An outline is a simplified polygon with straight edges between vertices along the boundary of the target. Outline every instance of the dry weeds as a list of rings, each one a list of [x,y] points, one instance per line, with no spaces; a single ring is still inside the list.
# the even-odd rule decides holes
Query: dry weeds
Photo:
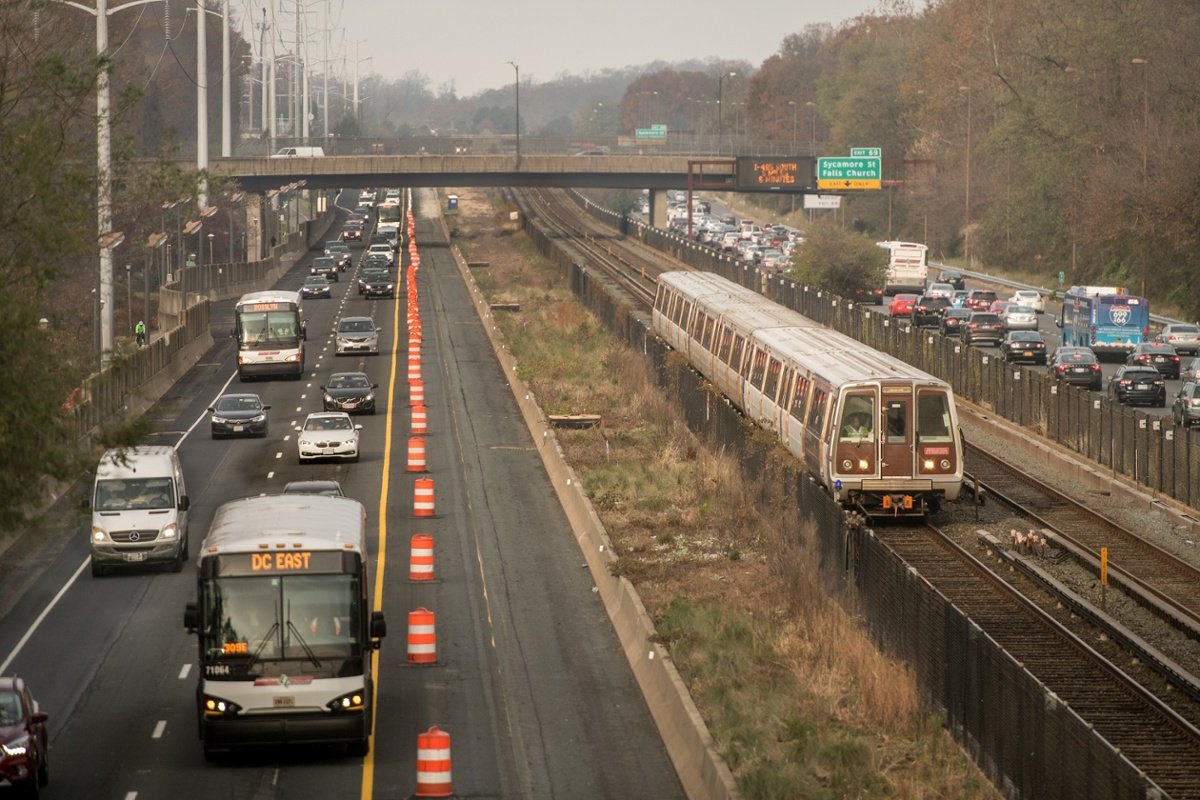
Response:
[[[733,459],[700,446],[657,385],[643,357],[612,341],[598,321],[577,303],[555,269],[537,255],[484,190],[459,189],[459,214],[449,224],[467,259],[488,261],[490,267],[472,272],[491,300],[520,301],[520,313],[498,317],[503,335],[547,413],[600,413],[603,428],[558,432],[564,451],[581,477],[618,553],[618,570],[635,584],[746,797],[989,798],[997,796],[937,722],[922,711],[913,678],[905,667],[880,654],[850,616],[824,594],[815,574],[778,570],[772,555],[784,546],[782,519],[764,520],[756,511],[756,500],[745,485]],[[806,554],[803,563],[817,564],[816,554]]]

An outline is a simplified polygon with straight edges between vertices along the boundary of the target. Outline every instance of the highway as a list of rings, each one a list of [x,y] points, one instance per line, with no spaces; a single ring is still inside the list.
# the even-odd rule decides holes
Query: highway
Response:
[[[355,289],[351,267],[334,287],[333,300],[307,300],[309,365],[303,380],[240,384],[235,377],[231,301],[214,305],[211,325],[217,345],[151,412],[163,430],[155,440],[178,444],[192,505],[190,536],[193,557],[216,508],[232,498],[279,491],[288,480],[329,477],[366,505],[389,634],[379,652],[377,720],[371,753],[363,760],[320,748],[267,749],[210,764],[203,758],[196,723],[196,639],[182,628],[184,604],[195,597],[194,566],[179,574],[142,569],[95,579],[88,572],[87,518],[65,500],[53,513],[59,533],[11,548],[6,567],[31,579],[0,584],[0,672],[24,675],[50,719],[52,777],[45,798],[358,798],[411,796],[415,787],[417,735],[435,724],[450,734],[456,796],[541,798],[682,797],[682,791],[542,467],[446,248],[422,249],[423,376],[429,417],[428,476],[435,480],[437,515],[418,524],[412,515],[413,474],[405,469],[409,425],[403,321],[404,300],[364,300]],[[362,369],[379,385],[377,415],[363,417],[362,460],[356,464],[296,464],[294,425],[321,406],[319,386],[331,372]],[[225,390],[259,392],[271,407],[268,438],[212,441],[204,409]],[[380,356],[334,357],[331,331],[343,314],[370,314],[383,329]],[[406,615],[421,606],[436,612],[438,665],[409,668],[405,656]],[[410,536],[417,531],[434,535],[437,583],[407,583]],[[279,284],[297,289],[308,272],[305,258]]]

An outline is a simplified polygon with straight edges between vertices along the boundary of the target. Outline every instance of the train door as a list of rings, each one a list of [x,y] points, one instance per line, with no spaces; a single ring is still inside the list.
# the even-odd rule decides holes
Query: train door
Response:
[[[913,401],[910,386],[891,386],[883,385],[882,390],[881,419],[880,475],[885,478],[890,477],[910,478],[914,474],[914,459],[915,455],[914,438]]]

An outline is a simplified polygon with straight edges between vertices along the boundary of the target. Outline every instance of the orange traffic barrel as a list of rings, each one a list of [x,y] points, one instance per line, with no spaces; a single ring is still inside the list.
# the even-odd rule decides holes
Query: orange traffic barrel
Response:
[[[424,405],[424,401],[423,380],[409,381],[409,407]]]
[[[408,453],[407,472],[426,472],[426,450],[424,440],[421,436],[414,436],[409,438],[408,443]]]
[[[408,353],[410,358],[415,355],[419,357],[420,355],[421,340],[420,336],[410,336],[408,342]]]
[[[431,581],[435,579],[434,564],[434,541],[432,535],[424,533],[416,533],[411,537],[410,554],[410,581]]]
[[[435,488],[434,481],[429,478],[417,478],[414,485],[413,508],[413,514],[418,517],[435,516]]]
[[[412,664],[433,664],[437,662],[436,648],[435,617],[434,613],[423,607],[410,612],[408,616],[407,661]]]
[[[418,735],[417,756],[417,783],[414,797],[449,797],[453,796],[451,766],[451,749],[450,736],[434,725],[425,733]]]
[[[427,434],[428,430],[427,425],[427,409],[424,405],[412,406],[411,413],[411,434],[416,435],[423,436]]]
[[[409,382],[418,381],[422,379],[421,368],[421,360],[419,354],[414,357],[413,355],[408,355],[408,363],[407,378]]]

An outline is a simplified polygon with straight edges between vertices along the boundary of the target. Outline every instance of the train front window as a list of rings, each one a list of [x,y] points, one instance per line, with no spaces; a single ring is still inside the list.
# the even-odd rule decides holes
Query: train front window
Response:
[[[945,442],[952,441],[952,435],[950,415],[947,395],[940,392],[921,392],[918,397],[918,437],[921,442]]]
[[[904,444],[907,437],[907,429],[908,405],[906,401],[890,400],[887,405],[886,414],[886,443],[891,444]]]
[[[870,396],[853,395],[847,397],[843,409],[840,433],[840,441],[873,441],[874,433],[874,427],[873,422],[875,418],[874,397]]]

